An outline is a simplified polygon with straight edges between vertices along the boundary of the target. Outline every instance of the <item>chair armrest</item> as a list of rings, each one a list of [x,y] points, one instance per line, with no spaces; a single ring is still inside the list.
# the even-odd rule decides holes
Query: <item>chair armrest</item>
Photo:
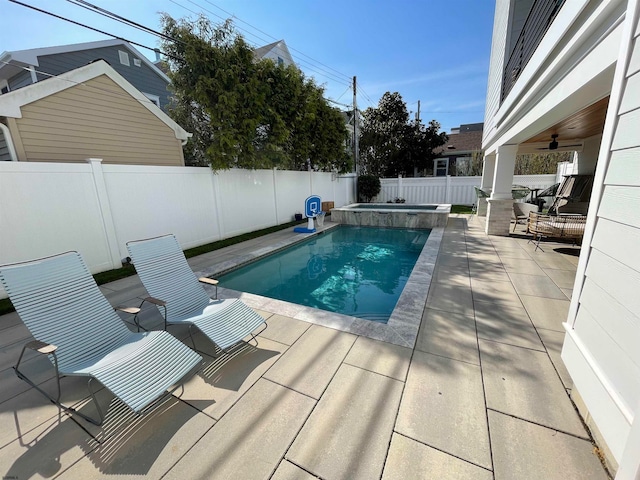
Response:
[[[152,297],[147,297],[143,300],[145,301],[159,306],[166,306],[166,302],[162,300]]]
[[[197,279],[199,282],[211,285],[217,286],[219,282],[218,280],[206,277],[201,277]]]
[[[137,315],[141,310],[140,308],[136,307],[114,307],[114,310],[123,312],[128,314]]]
[[[59,348],[55,345],[46,343],[38,340],[33,341],[29,342],[24,347],[33,350],[38,351],[39,353],[48,355],[53,353]]]

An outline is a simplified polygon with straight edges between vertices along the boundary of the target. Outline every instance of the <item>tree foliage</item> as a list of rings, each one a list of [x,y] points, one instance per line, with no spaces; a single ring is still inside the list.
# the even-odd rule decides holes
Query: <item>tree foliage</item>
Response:
[[[419,121],[410,121],[406,105],[401,96],[398,92],[386,92],[381,98],[377,108],[367,108],[363,113],[363,124],[360,137],[359,160],[361,173],[388,177],[400,174],[413,176],[415,170],[425,168],[435,157],[433,150],[446,142],[448,138],[445,133],[439,133],[440,125],[434,120],[425,125]]]
[[[556,174],[557,170],[557,164],[560,162],[571,162],[573,157],[573,152],[547,152],[549,153],[531,154],[520,154],[516,158],[514,173],[516,175]]]
[[[381,184],[379,176],[373,175],[360,175],[357,180],[357,190],[360,197],[364,198],[366,202],[370,202],[372,198],[376,196],[380,192],[381,188]]]
[[[162,19],[163,32],[166,37],[162,46],[166,55],[174,100],[168,110],[171,117],[193,135],[185,147],[185,162],[192,165],[210,165],[214,170],[234,167],[247,168],[261,168],[306,169],[308,165],[318,170],[350,171],[350,158],[345,148],[348,136],[342,116],[338,110],[329,106],[323,96],[324,91],[294,66],[281,66],[270,60],[256,61],[252,49],[235,30],[230,20],[216,27],[205,17],[176,20],[164,13]]]

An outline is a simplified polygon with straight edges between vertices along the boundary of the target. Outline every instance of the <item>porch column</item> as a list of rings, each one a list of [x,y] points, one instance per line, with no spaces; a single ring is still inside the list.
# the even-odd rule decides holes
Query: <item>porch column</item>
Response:
[[[480,189],[490,194],[492,190],[496,159],[496,154],[489,154],[484,156],[482,179]],[[477,212],[478,215],[483,217],[487,215],[487,199],[478,199]]]
[[[499,147],[498,146],[493,178],[493,183],[491,195],[488,200],[487,217],[485,231],[488,235],[497,235],[508,236],[513,208],[512,188],[515,163],[518,145],[504,145]]]

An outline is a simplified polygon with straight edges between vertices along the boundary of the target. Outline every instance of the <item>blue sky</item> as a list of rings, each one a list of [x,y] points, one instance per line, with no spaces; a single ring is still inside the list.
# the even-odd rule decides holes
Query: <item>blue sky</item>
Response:
[[[483,121],[492,27],[495,0],[258,0],[90,0],[94,4],[151,28],[159,29],[159,12],[166,12],[175,18],[204,13],[217,22],[234,14],[236,25],[249,43],[259,46],[284,38],[301,69],[326,87],[326,97],[348,104],[353,100],[348,80],[356,74],[361,92],[357,99],[360,109],[376,104],[385,91],[399,91],[411,112],[417,111],[417,101],[421,100],[421,118],[425,121],[436,119],[445,131],[461,124]],[[5,0],[0,0],[0,51],[33,48],[107,39],[104,35],[50,17]],[[155,37],[88,11],[65,0],[21,0],[32,5],[152,47],[158,43]],[[142,53],[153,60],[154,53],[139,47]]]

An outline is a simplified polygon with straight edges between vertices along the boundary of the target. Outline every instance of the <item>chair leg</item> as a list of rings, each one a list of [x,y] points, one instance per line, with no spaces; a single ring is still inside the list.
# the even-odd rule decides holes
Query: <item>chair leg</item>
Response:
[[[78,415],[96,426],[101,426],[104,421],[104,416],[95,396],[95,393],[91,387],[91,382],[94,378],[89,378],[88,385],[89,392],[98,412],[99,420],[96,420],[80,412],[74,408],[65,405],[60,402],[61,393],[60,376],[57,359],[55,352],[50,353],[53,357],[54,366],[56,373],[57,394],[55,398],[37,385],[22,372],[21,372],[19,368],[24,352],[27,347],[27,344],[22,350],[17,363],[13,368],[19,378],[27,383],[34,388],[60,408],[69,413]]]

